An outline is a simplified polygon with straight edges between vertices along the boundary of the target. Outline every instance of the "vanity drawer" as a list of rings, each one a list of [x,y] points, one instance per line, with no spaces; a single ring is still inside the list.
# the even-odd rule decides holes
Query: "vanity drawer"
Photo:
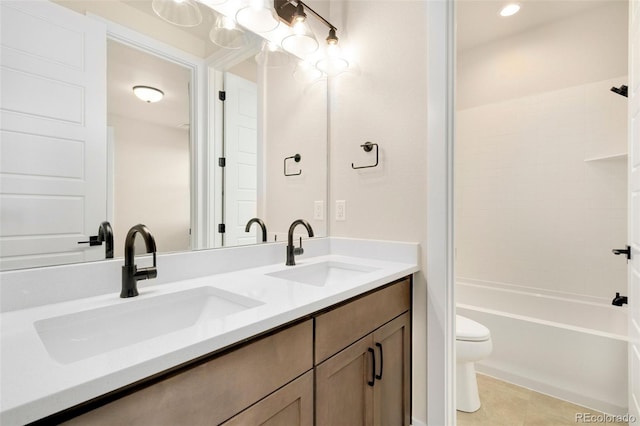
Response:
[[[359,339],[401,314],[409,310],[411,305],[411,279],[407,277],[380,290],[338,307],[320,315],[315,318],[315,331],[316,335],[315,360],[316,365],[320,363]]]
[[[312,368],[312,354],[313,338],[312,321],[308,320],[256,341],[165,379],[70,420],[67,424],[112,425],[116,424],[139,425],[175,425],[179,424],[200,425],[219,424],[281,387]]]

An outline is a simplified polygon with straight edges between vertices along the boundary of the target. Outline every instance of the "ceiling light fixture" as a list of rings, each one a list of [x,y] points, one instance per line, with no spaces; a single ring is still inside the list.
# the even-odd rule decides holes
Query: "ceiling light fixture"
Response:
[[[156,88],[148,86],[143,86],[139,85],[133,87],[133,91],[136,96],[143,101],[149,103],[158,102],[163,98],[164,94],[162,91]]]
[[[152,0],[152,9],[159,17],[168,22],[175,25],[187,27],[191,27],[199,25],[202,21],[202,15],[198,6],[194,0]]]
[[[506,17],[514,15],[519,12],[519,11],[521,7],[519,4],[515,3],[511,3],[506,5],[501,9],[499,13],[501,17]]]

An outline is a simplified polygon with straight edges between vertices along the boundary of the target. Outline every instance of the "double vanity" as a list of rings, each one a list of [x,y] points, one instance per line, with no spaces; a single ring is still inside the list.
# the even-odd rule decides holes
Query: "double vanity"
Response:
[[[122,260],[2,273],[1,356],[2,377],[1,424],[8,425],[33,422],[111,424],[199,424],[256,424],[271,419],[290,424],[330,424],[353,415],[363,416],[366,423],[388,424],[387,420],[400,418],[408,425],[410,413],[410,344],[411,274],[418,270],[418,244],[330,238],[305,240],[305,254],[296,256],[296,266],[285,266],[285,246],[281,243],[236,248],[229,250],[157,255],[158,279],[140,281],[138,297],[119,298],[120,280],[110,281],[122,266]],[[39,280],[54,282],[73,280],[54,291]],[[41,292],[51,295],[49,303],[44,296],[28,298]],[[94,282],[85,282],[94,273]]]

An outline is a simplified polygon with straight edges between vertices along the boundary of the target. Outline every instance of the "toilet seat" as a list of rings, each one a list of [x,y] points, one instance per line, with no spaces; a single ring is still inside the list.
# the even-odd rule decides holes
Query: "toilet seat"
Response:
[[[488,328],[481,324],[475,321],[460,315],[456,315],[456,340],[472,342],[480,342],[490,340],[490,332]]]

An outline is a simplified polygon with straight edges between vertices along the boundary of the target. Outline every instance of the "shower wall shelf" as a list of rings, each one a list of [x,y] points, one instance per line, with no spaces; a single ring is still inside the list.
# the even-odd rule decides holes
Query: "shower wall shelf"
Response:
[[[626,159],[628,154],[626,153],[616,153],[618,154],[613,154],[594,157],[587,159],[584,160],[584,162],[589,162],[607,160],[613,160]]]

